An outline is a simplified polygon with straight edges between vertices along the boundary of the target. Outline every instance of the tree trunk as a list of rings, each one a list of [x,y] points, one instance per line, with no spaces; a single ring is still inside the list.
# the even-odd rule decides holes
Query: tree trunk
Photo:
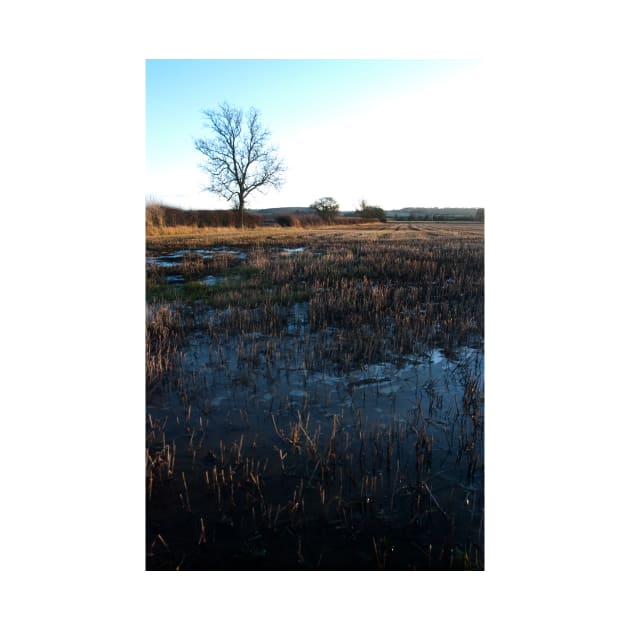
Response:
[[[244,218],[245,204],[244,199],[242,195],[239,195],[239,209],[238,207],[239,212],[241,225],[240,224],[241,229],[244,229]]]

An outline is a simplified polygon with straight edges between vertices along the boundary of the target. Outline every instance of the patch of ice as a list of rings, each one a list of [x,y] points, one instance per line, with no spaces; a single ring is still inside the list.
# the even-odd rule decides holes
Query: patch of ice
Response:
[[[440,363],[445,360],[445,357],[443,352],[439,349],[433,349],[429,354],[431,363],[434,364]]]
[[[391,395],[397,393],[400,389],[400,387],[396,385],[391,384],[383,386],[379,386],[378,390],[381,395]]]
[[[201,282],[207,285],[208,286],[215,286],[215,285],[220,283],[225,282],[225,277],[219,277],[211,275],[209,275],[201,279]]]

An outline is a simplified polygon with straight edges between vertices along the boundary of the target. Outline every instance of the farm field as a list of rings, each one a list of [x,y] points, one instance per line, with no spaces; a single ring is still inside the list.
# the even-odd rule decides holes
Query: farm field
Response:
[[[316,569],[483,570],[484,562],[484,225],[476,223],[376,223],[339,227],[182,230],[146,237],[146,564],[148,570],[261,569]]]

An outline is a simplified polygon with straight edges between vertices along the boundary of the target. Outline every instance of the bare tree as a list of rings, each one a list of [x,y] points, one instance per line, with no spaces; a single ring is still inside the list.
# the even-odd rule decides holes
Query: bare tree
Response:
[[[245,199],[254,191],[270,186],[278,190],[284,182],[283,174],[286,170],[282,161],[277,155],[277,149],[269,144],[270,132],[261,125],[259,111],[250,107],[244,120],[243,111],[226,103],[221,103],[216,110],[204,110],[205,124],[212,132],[211,139],[195,139],[195,148],[206,157],[206,162],[200,166],[210,177],[210,184],[205,190],[220,195],[230,202],[240,215],[241,229],[244,224]]]
[[[325,222],[329,223],[333,222],[335,216],[337,216],[339,211],[339,205],[333,197],[322,197],[311,204],[311,208],[315,209]]]
[[[360,202],[359,206],[356,210],[357,214],[363,218],[370,219],[368,218],[373,218],[377,219],[382,222],[386,222],[385,216],[385,212],[380,206],[370,205],[364,198]]]

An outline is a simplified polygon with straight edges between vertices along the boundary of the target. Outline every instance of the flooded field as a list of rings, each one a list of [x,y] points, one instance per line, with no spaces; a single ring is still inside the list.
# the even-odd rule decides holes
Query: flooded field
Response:
[[[150,242],[147,253],[147,448],[146,453],[147,569],[483,569],[484,535],[484,474],[483,233],[478,226],[459,226],[429,234],[417,227],[337,231],[276,230],[272,236],[205,237],[208,242]]]

